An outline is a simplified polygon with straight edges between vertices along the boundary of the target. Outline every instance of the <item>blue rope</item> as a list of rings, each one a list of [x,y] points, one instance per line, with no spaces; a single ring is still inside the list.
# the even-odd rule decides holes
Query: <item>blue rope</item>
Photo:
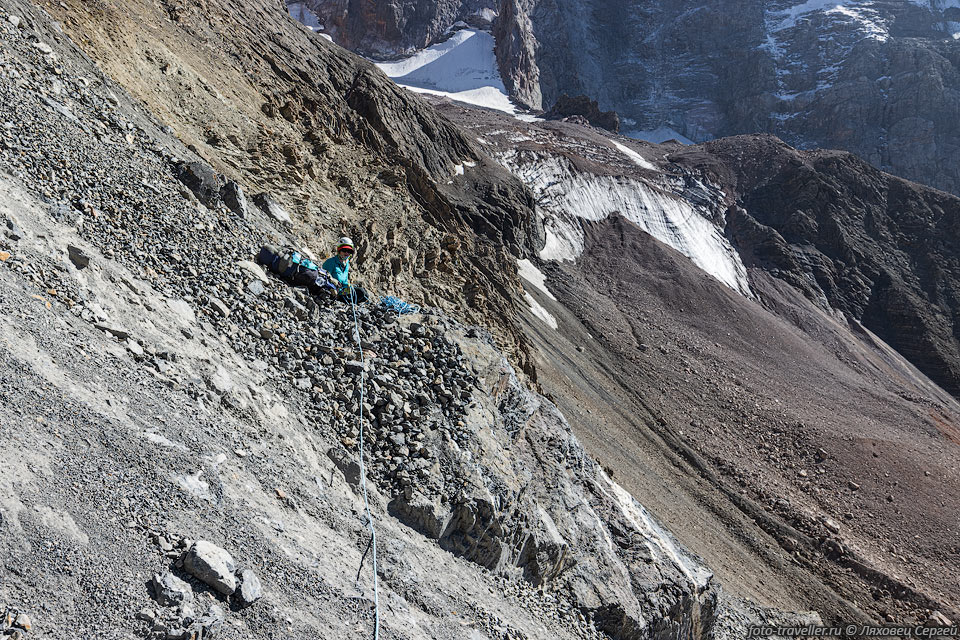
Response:
[[[382,306],[395,311],[400,315],[415,313],[419,313],[421,308],[417,305],[411,304],[393,296],[381,297],[380,303]]]

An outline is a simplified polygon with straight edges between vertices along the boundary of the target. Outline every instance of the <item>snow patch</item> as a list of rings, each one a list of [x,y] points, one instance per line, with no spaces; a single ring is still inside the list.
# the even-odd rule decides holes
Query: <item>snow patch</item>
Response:
[[[380,62],[376,65],[399,84],[456,92],[470,90],[489,86],[503,89],[503,85],[496,68],[492,36],[484,32],[469,30],[460,30],[444,42],[420,51],[407,58],[393,62]]]
[[[556,300],[555,296],[546,288],[546,276],[528,259],[517,260],[518,272],[519,276],[524,279],[551,299]]]
[[[425,94],[446,97],[459,102],[513,114],[516,108],[504,91],[493,87],[483,87],[471,90],[455,92],[413,86],[398,82],[397,84],[415,93]]]
[[[555,317],[551,314],[530,295],[529,293],[525,292],[524,297],[529,307],[530,311],[552,329],[556,330],[558,327],[558,323]]]
[[[613,499],[619,507],[626,520],[641,534],[651,554],[655,557],[665,557],[672,561],[699,591],[703,590],[711,581],[713,574],[690,554],[676,543],[671,535],[657,523],[640,503],[624,489],[612,480],[602,470],[598,473],[610,490]]]
[[[545,119],[528,113],[522,113],[518,112],[514,114],[515,119],[525,122],[541,122]]]
[[[574,261],[583,251],[583,233],[579,226],[562,219],[554,217],[545,221],[545,244],[539,255],[540,259],[554,261]]]
[[[621,215],[654,237],[684,254],[698,267],[724,284],[746,296],[751,296],[746,270],[739,255],[718,226],[708,219],[709,211],[657,189],[646,183],[626,176],[604,176],[579,172],[567,159],[556,156],[545,156],[528,151],[511,151],[499,157],[505,167],[531,188],[535,195],[546,233],[546,244],[538,256],[545,260],[574,260],[584,252],[584,234],[579,220],[600,221],[612,215]]]
[[[614,140],[611,140],[612,144],[632,161],[639,166],[652,171],[656,171],[657,169],[653,164],[648,161],[640,154],[636,151]]]
[[[768,30],[774,33],[794,28],[802,18],[816,12],[821,12],[828,15],[832,14],[845,18],[854,23],[863,31],[866,36],[885,41],[889,36],[888,30],[878,11],[872,7],[872,2],[861,0],[807,0],[807,1],[779,11],[771,12],[768,22]]]
[[[491,34],[473,29],[460,29],[445,41],[422,50],[406,58],[396,61],[374,63],[398,84],[416,92],[447,96],[455,100],[516,115],[517,110],[509,98],[499,73],[494,52],[494,39]]]

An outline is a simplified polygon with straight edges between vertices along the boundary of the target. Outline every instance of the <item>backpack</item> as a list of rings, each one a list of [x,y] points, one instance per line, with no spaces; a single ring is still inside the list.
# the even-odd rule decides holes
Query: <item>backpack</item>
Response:
[[[298,250],[291,248],[278,249],[271,245],[264,245],[261,249],[257,258],[257,262],[290,283],[299,286],[306,286],[315,294],[326,288],[333,288],[330,278],[328,273],[305,256]]]

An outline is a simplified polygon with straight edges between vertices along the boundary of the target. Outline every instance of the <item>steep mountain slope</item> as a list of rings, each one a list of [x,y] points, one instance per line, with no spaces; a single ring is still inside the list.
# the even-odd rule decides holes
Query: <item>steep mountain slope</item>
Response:
[[[34,631],[55,637],[340,637],[369,632],[378,606],[383,638],[741,638],[750,623],[819,623],[820,615],[782,613],[816,606],[829,620],[939,620],[957,613],[949,567],[956,552],[954,452],[941,436],[955,428],[956,402],[879,341],[865,342],[783,283],[772,279],[724,231],[737,218],[730,205],[762,187],[723,167],[723,147],[705,153],[717,161],[664,158],[678,147],[637,144],[564,123],[533,125],[445,105],[467,131],[388,81],[378,70],[297,25],[273,1],[58,3],[46,13],[21,0],[5,0],[1,16],[0,298],[3,302],[0,422],[11,472],[0,480],[4,604],[33,614]],[[360,274],[372,289],[436,306],[410,318],[373,304],[354,315],[269,276],[249,261],[264,240],[317,249],[344,231],[361,238]],[[271,190],[293,215],[269,205],[246,204],[244,191]],[[836,423],[814,407],[818,392],[832,405],[852,397]],[[917,441],[895,479],[882,476],[909,439]],[[871,511],[838,517],[848,490]],[[839,442],[876,439],[876,460]],[[921,512],[932,514],[911,540],[901,524]],[[755,446],[771,458],[752,467],[736,455]],[[810,463],[793,483],[777,478],[799,458]],[[553,400],[528,388],[513,364],[521,364]],[[380,547],[368,549],[367,494]],[[769,373],[802,356],[806,365],[778,379]],[[554,256],[544,285],[533,261]],[[691,324],[682,299],[703,306]],[[914,563],[893,568],[889,552]],[[811,454],[817,436],[831,446]],[[643,326],[630,322],[660,308]]]
[[[488,150],[535,191],[548,238],[537,268],[520,264],[528,288],[529,322],[539,383],[563,410],[586,445],[685,540],[701,539],[698,548],[723,581],[768,604],[807,601],[837,621],[865,612],[879,619],[928,616],[927,610],[957,607],[959,586],[947,568],[956,561],[960,531],[956,517],[958,401],[929,379],[950,372],[935,363],[938,352],[894,351],[876,332],[933,344],[952,331],[952,316],[932,313],[934,330],[889,322],[892,313],[917,314],[949,297],[932,297],[927,265],[938,262],[936,291],[951,291],[956,250],[925,228],[956,223],[959,199],[876,171],[847,153],[799,152],[770,137],[737,137],[694,147],[633,143],[608,138],[597,130],[563,123],[529,123],[447,103],[437,106],[480,137]],[[756,220],[776,220],[795,205],[820,224],[792,228],[810,234],[790,242]],[[836,267],[835,259],[868,273],[871,264],[891,275],[872,279]],[[901,305],[850,303],[888,295],[891,290],[900,292]],[[862,312],[869,307],[890,309],[883,318]],[[743,268],[744,281],[727,277]]]
[[[151,88],[113,49],[101,61],[150,100],[145,109],[91,61],[44,11],[14,0],[0,13],[0,121],[0,307],[0,429],[8,472],[0,481],[3,629],[5,636],[198,638],[340,638],[379,626],[382,638],[742,638],[748,624],[819,622],[817,614],[798,616],[760,608],[724,591],[708,568],[590,458],[554,405],[527,387],[484,328],[464,326],[436,308],[408,318],[377,304],[352,311],[271,277],[250,260],[262,242],[316,245],[302,218],[291,222],[272,204],[249,206],[239,184],[212,173],[170,130],[193,131],[198,102]],[[357,66],[359,76],[347,98],[367,115],[332,109],[323,122],[352,121],[357,138],[341,137],[338,160],[380,164],[380,152],[400,162],[417,197],[435,194],[409,223],[415,231],[439,224],[458,232],[457,245],[481,251],[493,235],[522,254],[531,242],[518,228],[538,229],[535,220],[509,227],[511,194],[528,192],[494,165],[444,190],[429,176],[466,138],[423,103],[406,99],[377,72],[341,52],[315,61]],[[153,34],[90,6],[69,16],[76,38],[97,54],[98,29],[126,28],[124,42],[152,51],[176,40],[176,26]],[[325,40],[302,32],[277,7],[246,2],[249,30],[271,25],[323,48]],[[272,165],[250,150],[236,163],[272,184]],[[221,95],[207,122],[252,116]],[[237,7],[207,3],[189,24],[218,22]],[[223,79],[229,70],[194,57],[195,70]],[[367,238],[366,250],[410,239],[399,234]],[[388,147],[382,137],[398,126],[410,128],[410,138]],[[384,104],[416,122],[378,122]],[[489,279],[507,287],[517,278],[510,267]],[[220,51],[242,52],[243,40],[224,37]],[[493,327],[511,331],[510,316],[491,318]],[[216,162],[226,145],[207,139]],[[371,550],[367,522],[375,523],[378,543]],[[513,293],[508,287],[493,304],[508,306]],[[437,135],[433,149],[416,125]],[[183,98],[183,112],[162,108]],[[149,108],[173,118],[163,126]],[[432,205],[450,216],[430,220]],[[179,46],[197,35],[186,26]],[[331,189],[320,177],[308,189]],[[491,217],[477,215],[488,197]],[[420,294],[442,291],[425,282]],[[292,82],[275,60],[277,77]]]
[[[413,100],[367,63],[301,28],[272,2],[165,2],[159,4],[132,0],[128,3],[50,3],[48,10],[62,22],[65,33],[84,45],[101,67],[162,120],[205,161],[252,192],[269,191],[294,215],[294,228],[307,245],[312,237],[355,236],[361,250],[360,266],[369,285],[433,304],[460,306],[472,322],[488,317],[498,323],[497,332],[509,332],[510,302],[492,290],[512,290],[499,266],[512,251],[518,255],[531,251],[540,240],[529,196],[521,184],[478,154],[474,143]],[[477,165],[464,176],[456,172],[464,161]],[[451,251],[453,235],[464,243]],[[463,233],[466,227],[476,228],[480,235]],[[503,343],[517,344],[515,334]],[[313,246],[319,254],[327,247]]]
[[[956,197],[885,175],[850,154],[835,152],[797,152],[773,138],[730,138],[705,145],[702,152],[693,149],[672,154],[669,158],[715,180],[738,195],[738,205],[728,216],[728,231],[753,264],[764,267],[805,292],[806,296],[861,322],[954,396],[960,395],[960,249],[960,205]],[[718,160],[715,167],[723,177],[706,168]]]

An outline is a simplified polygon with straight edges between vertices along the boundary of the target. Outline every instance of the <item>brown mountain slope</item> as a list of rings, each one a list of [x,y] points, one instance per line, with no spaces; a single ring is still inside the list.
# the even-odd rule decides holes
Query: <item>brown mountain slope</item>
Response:
[[[960,390],[960,198],[878,171],[852,154],[834,151],[799,152],[771,136],[739,136],[677,151],[669,156],[677,164],[722,185],[736,196],[736,206],[727,215],[728,232],[750,266],[760,266],[804,292],[808,297],[862,322],[940,385],[957,396]]]
[[[620,218],[589,226],[587,251],[576,264],[548,265],[549,285],[559,304],[528,288],[560,322],[556,331],[533,319],[528,329],[537,347],[539,382],[560,406],[590,450],[688,544],[695,542],[722,582],[762,603],[791,607],[803,602],[839,622],[864,614],[877,619],[925,618],[927,609],[958,610],[960,587],[950,569],[960,561],[958,442],[955,437],[960,406],[893,351],[859,327],[838,322],[765,273],[753,270],[752,281],[764,304],[746,300],[690,265],[689,261]]]

